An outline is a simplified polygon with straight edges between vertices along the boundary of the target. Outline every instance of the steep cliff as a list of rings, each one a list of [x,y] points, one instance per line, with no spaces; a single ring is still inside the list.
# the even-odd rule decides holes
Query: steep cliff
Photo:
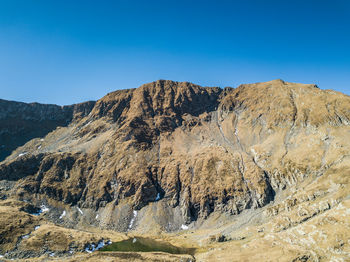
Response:
[[[66,126],[74,119],[82,118],[90,112],[95,103],[92,101],[69,106],[45,105],[47,104],[31,103],[29,104],[20,102],[8,101],[0,99],[0,161],[4,160],[11,152],[31,139],[44,136],[55,129],[59,126]]]

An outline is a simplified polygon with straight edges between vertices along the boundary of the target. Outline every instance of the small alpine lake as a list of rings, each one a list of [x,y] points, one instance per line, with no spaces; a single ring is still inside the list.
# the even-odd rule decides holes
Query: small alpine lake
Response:
[[[178,247],[166,242],[162,241],[157,241],[150,238],[134,237],[107,245],[100,249],[99,251],[108,251],[131,252],[164,252],[174,254],[188,254],[193,255],[195,251],[195,248],[186,248]]]

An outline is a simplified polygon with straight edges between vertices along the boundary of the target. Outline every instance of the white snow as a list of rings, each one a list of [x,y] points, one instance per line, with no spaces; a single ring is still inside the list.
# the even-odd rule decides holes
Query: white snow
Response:
[[[28,152],[24,152],[22,153],[21,153],[17,156],[20,157],[26,155]]]
[[[40,139],[40,141],[44,141],[44,139]]]
[[[38,148],[38,151],[41,147],[42,146],[38,146],[37,150]]]
[[[99,242],[96,248],[97,250],[100,249],[105,246],[104,240],[103,240]]]
[[[128,229],[131,229],[134,223],[135,219],[137,216],[137,212],[135,209],[133,212],[133,216],[131,220],[130,219],[130,223]]]
[[[35,226],[34,230],[38,230],[40,228],[39,224],[38,226]]]
[[[55,256],[55,253],[50,253],[49,257],[50,256],[51,257]]]
[[[85,248],[85,250],[86,252],[91,253],[94,251],[95,247],[95,245],[93,244],[90,245]]]
[[[30,234],[31,233],[24,235],[23,234],[22,239],[28,239]]]
[[[64,210],[62,214],[60,215],[59,219],[61,219],[66,215],[66,211]]]
[[[78,207],[77,206],[77,210],[83,215],[84,214],[82,210]]]
[[[99,217],[99,214],[97,214],[95,218],[96,219],[100,218]]]
[[[133,239],[132,243],[135,243],[137,240],[138,239],[134,238]]]
[[[43,204],[43,205],[40,206],[40,211],[39,209],[38,213],[32,213],[32,215],[40,215],[42,213],[46,212],[50,210],[48,207]]]
[[[161,200],[160,199],[160,193],[157,193],[157,195],[155,201]]]
[[[0,254],[0,258],[3,258],[5,256],[1,255]]]
[[[105,244],[104,240],[102,240],[98,242],[97,247],[95,244],[91,244],[86,247],[85,250],[86,252],[91,253],[95,251],[100,249],[105,246]],[[107,242],[107,243],[108,244],[110,241]]]
[[[181,226],[182,231],[183,230],[187,230],[188,228],[188,226],[183,224]]]
[[[50,210],[49,208],[44,205],[41,205],[41,212],[46,212]]]

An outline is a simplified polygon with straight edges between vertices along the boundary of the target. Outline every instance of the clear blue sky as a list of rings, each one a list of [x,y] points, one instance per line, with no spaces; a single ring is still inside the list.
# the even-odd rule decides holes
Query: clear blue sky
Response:
[[[214,0],[210,1],[200,0],[147,0],[141,1],[131,0],[115,1],[97,0],[93,1],[55,0],[0,0],[0,98],[17,101],[68,104],[101,98],[106,93],[117,89],[134,88],[146,82],[162,79],[193,82],[201,85],[218,86],[236,86],[242,83],[267,81],[278,78],[291,82],[316,83],[321,89],[334,89],[350,95],[350,1],[346,0],[256,0],[234,1]]]

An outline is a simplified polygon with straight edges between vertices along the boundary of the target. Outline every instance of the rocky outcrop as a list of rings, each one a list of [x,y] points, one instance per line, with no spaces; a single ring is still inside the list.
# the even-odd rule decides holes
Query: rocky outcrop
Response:
[[[30,104],[18,102],[2,100],[0,98],[0,161],[4,160],[11,152],[31,139],[38,137],[43,137],[47,134],[55,129],[59,126],[66,126],[73,120],[78,120],[89,114],[95,103],[92,101],[68,106],[46,105],[48,104],[30,103]]]
[[[350,121],[350,98],[340,93],[321,90],[314,85],[308,85],[289,83],[278,80],[223,89],[202,87],[190,83],[160,80],[135,89],[112,92],[93,104],[70,107],[67,119],[63,117],[66,127],[54,130],[40,141],[34,139],[16,150],[0,167],[0,178],[17,181],[11,193],[23,199],[32,199],[34,195],[64,203],[70,206],[76,206],[105,214],[103,220],[86,222],[112,226],[119,223],[137,220],[131,211],[142,210],[152,204],[166,205],[167,215],[165,220],[159,220],[161,228],[167,228],[173,212],[180,215],[180,224],[205,219],[214,212],[236,215],[247,209],[263,207],[274,199],[276,193],[308,178],[320,176],[333,165],[345,160],[350,148],[345,139],[349,137],[348,128]],[[118,208],[118,220],[111,223],[106,223]],[[125,205],[129,206],[128,212],[119,210]]]

